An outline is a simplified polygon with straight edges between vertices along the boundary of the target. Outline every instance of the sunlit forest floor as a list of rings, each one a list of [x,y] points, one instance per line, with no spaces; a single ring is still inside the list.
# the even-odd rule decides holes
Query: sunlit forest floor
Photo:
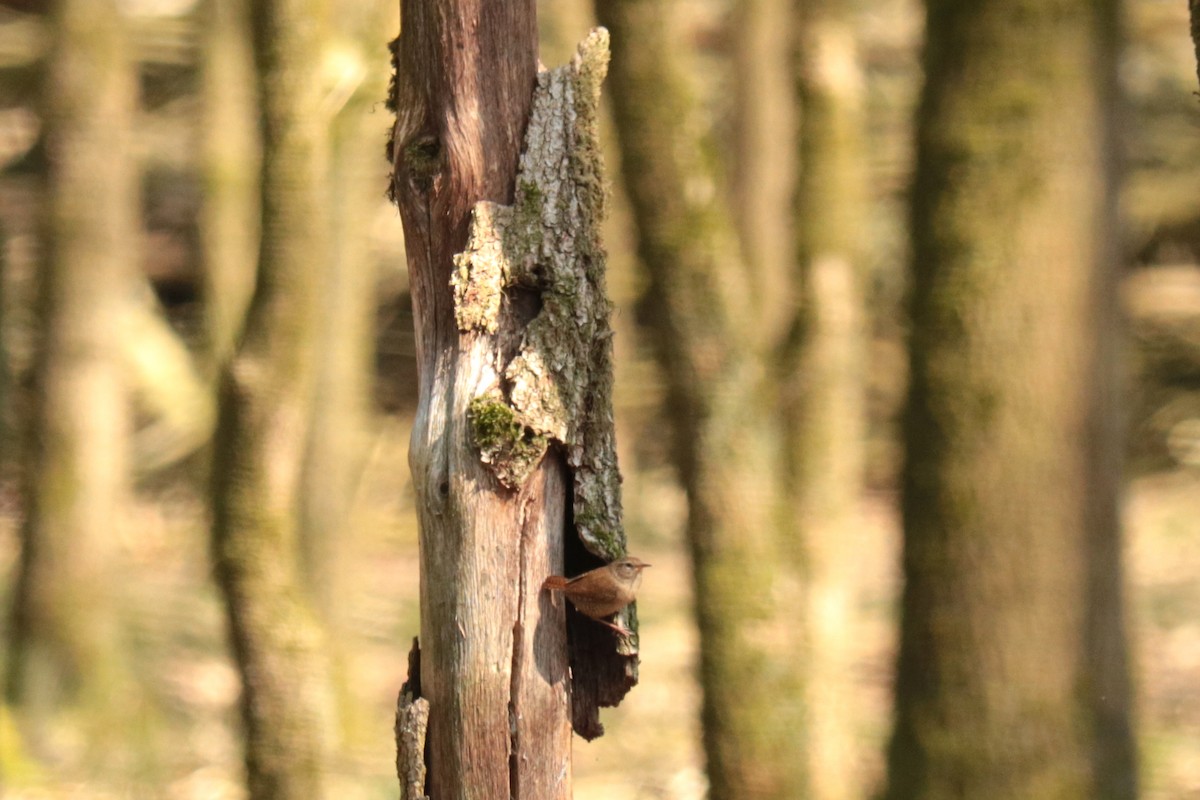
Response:
[[[121,647],[130,652],[139,683],[124,719],[100,721],[65,720],[48,736],[48,747],[67,763],[88,765],[82,773],[35,766],[4,777],[8,798],[241,798],[236,709],[237,678],[225,653],[221,612],[208,578],[208,560],[199,498],[178,484],[147,491],[119,539],[119,564],[112,575],[126,622]],[[655,565],[645,582],[640,605],[644,649],[640,684],[620,708],[603,712],[608,735],[591,744],[576,740],[575,798],[700,798],[704,791],[697,722],[699,695],[694,676],[697,639],[689,611],[690,582],[682,544],[670,520],[678,518],[683,502],[666,475],[635,477],[631,549]],[[405,654],[418,625],[416,536],[405,462],[406,427],[394,419],[382,423],[360,490],[340,580],[341,672],[348,710],[341,726],[342,751],[333,797],[394,798],[392,710],[404,674]],[[1128,540],[1145,796],[1164,800],[1200,796],[1200,551],[1200,473],[1176,472],[1135,480],[1127,506]],[[847,632],[857,652],[855,707],[846,709],[857,721],[861,745],[853,783],[867,788],[878,784],[883,770],[881,754],[887,733],[898,537],[893,497],[877,493],[865,501],[857,581],[859,621]],[[16,552],[11,501],[0,534],[0,585],[9,586]],[[12,736],[11,721],[0,720],[0,736]]]

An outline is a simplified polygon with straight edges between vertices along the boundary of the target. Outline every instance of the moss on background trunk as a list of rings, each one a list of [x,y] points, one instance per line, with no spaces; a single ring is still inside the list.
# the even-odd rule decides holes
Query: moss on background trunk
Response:
[[[753,304],[753,286],[718,191],[714,162],[677,48],[666,33],[666,3],[639,0],[597,2],[597,17],[613,35],[613,108],[620,141],[623,173],[638,227],[638,251],[649,274],[660,369],[666,378],[675,445],[674,459],[688,498],[687,534],[692,557],[700,652],[705,756],[713,799],[806,797],[797,630],[803,624],[795,575],[780,569],[778,536],[780,440],[766,355],[767,333]]]
[[[913,207],[912,380],[904,426],[908,457],[903,484],[905,586],[894,733],[890,753],[888,798],[1131,798],[1136,786],[1129,715],[1129,687],[1121,619],[1118,516],[1119,462],[1115,430],[1112,151],[1108,126],[1112,66],[1115,62],[1113,3],[1090,0],[979,0],[969,3],[929,0],[925,90],[921,100]]]
[[[134,282],[137,197],[130,133],[135,103],[135,76],[118,10],[113,0],[64,0],[52,6],[52,34],[42,106],[48,162],[48,189],[38,242],[44,259],[39,277],[33,402],[25,465],[27,512],[13,606],[12,640],[8,660],[7,699],[20,709],[34,740],[53,714],[80,709],[97,744],[88,753],[100,758],[100,738],[131,702],[122,666],[114,591],[107,571],[128,503],[128,440],[131,420],[120,344]],[[54,759],[63,755],[51,742],[35,741]]]
[[[322,27],[321,0],[260,0],[253,7],[252,32],[262,114],[262,231],[256,284],[242,339],[222,375],[212,481],[213,547],[216,575],[224,596],[234,654],[243,683],[242,704],[248,784],[252,800],[310,800],[323,797],[333,718],[333,702],[324,630],[313,607],[304,574],[298,515],[302,459],[311,422],[314,372],[312,364],[321,266],[327,256],[323,199],[327,153],[326,125],[319,106],[321,88],[317,81]]]

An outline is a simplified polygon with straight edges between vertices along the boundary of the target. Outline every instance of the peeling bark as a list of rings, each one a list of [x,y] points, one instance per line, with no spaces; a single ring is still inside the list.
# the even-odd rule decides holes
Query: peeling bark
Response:
[[[504,366],[499,386],[473,399],[470,416],[474,438],[484,460],[504,484],[516,489],[553,442],[561,443],[572,478],[572,512],[575,532],[589,554],[607,563],[625,554],[612,401],[612,331],[604,278],[604,252],[599,238],[605,199],[599,152],[598,113],[599,91],[608,63],[608,32],[598,28],[581,45],[571,65],[539,74],[513,206],[482,202],[475,207],[467,250],[455,257],[455,307],[460,329],[495,332],[503,293],[524,288],[537,292],[541,308],[522,333],[516,355]],[[637,681],[636,603],[618,613],[616,620],[634,635],[617,637],[615,653],[607,633],[572,615],[573,720],[576,731],[589,740],[602,734],[597,708],[616,704]]]
[[[523,437],[542,442],[543,453],[552,440],[564,445],[574,478],[574,515],[578,534],[592,554],[609,562],[625,553],[612,410],[612,331],[604,281],[604,255],[598,229],[604,215],[604,191],[600,170],[596,117],[600,83],[608,66],[607,33],[601,29],[590,34],[572,65],[540,75],[519,174],[516,202],[510,207],[483,202],[476,207],[467,251],[455,257],[455,308],[461,331],[481,328],[494,333],[502,294],[517,287],[537,291],[542,308],[524,331],[517,353],[503,370],[504,401]],[[505,465],[495,453],[490,460],[500,479],[512,487],[522,483],[521,464]],[[495,444],[494,430],[485,434]]]

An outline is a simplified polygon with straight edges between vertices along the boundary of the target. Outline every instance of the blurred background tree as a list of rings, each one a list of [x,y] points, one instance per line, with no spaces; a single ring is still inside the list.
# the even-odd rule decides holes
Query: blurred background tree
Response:
[[[777,523],[781,509],[780,429],[771,408],[773,395],[765,352],[771,336],[754,310],[754,290],[720,186],[691,82],[693,73],[673,40],[670,5],[657,2],[601,2],[596,5],[597,18],[613,35],[612,106],[621,146],[621,164],[638,231],[638,251],[651,279],[648,297],[659,363],[667,385],[667,402],[674,427],[672,458],[688,498],[686,532],[691,555],[697,623],[700,631],[700,677],[703,695],[702,723],[708,775],[712,797],[801,797],[804,793],[805,759],[796,757],[797,739],[803,735],[801,683],[796,654],[800,640],[790,634],[803,619],[794,600],[795,579],[781,562]]]
[[[664,0],[661,4],[660,48],[624,56],[660,60],[646,69],[685,76],[687,114],[669,92],[619,99],[646,89],[614,77],[606,89],[615,107],[658,102],[644,113],[664,123],[637,136],[673,138],[678,149],[621,167],[628,141],[608,145],[615,208],[607,236],[617,313],[618,409],[632,550],[652,563],[639,603],[644,657],[640,690],[604,717],[608,735],[575,751],[576,797],[703,797],[706,734],[716,795],[731,778],[762,786],[805,785],[814,797],[866,796],[885,787],[899,588],[898,415],[906,394],[907,264],[934,265],[909,253],[907,211],[925,26],[919,3]],[[245,796],[237,702],[241,680],[226,643],[222,605],[211,579],[205,489],[217,374],[241,340],[260,232],[258,93],[241,4],[212,0],[121,0],[124,50],[138,102],[129,101],[128,142],[89,159],[91,179],[120,168],[141,177],[122,213],[120,181],[90,183],[86,215],[125,216],[124,304],[112,331],[94,330],[117,348],[129,434],[104,455],[129,460],[108,477],[131,486],[83,567],[96,589],[75,591],[57,570],[36,582],[46,594],[75,594],[67,608],[108,620],[86,630],[130,679],[105,702],[119,721],[51,694],[36,708],[9,696],[0,712],[0,777],[9,796]],[[385,199],[383,91],[397,5],[389,0],[344,6],[330,0],[330,22],[310,56],[330,159],[317,214],[330,250],[313,279],[320,299],[354,311],[320,313],[308,360],[314,421],[298,439],[300,497],[291,512],[298,534],[286,563],[313,619],[327,627],[337,717],[321,767],[330,796],[394,797],[390,720],[417,611],[416,532],[405,458],[415,385],[412,325],[399,223]],[[1109,522],[1117,496],[1111,436],[1093,436],[1094,482],[1111,482],[1107,500],[1088,504],[1096,524],[1063,546],[1057,576],[1093,592],[1088,642],[1114,644],[1113,565],[1125,555],[1142,795],[1169,799],[1200,792],[1194,672],[1199,654],[1200,513],[1200,212],[1195,60],[1184,3],[1126,0],[1123,51],[1095,43],[1128,99],[1117,119],[1129,156],[1121,184],[1119,299],[1129,327],[1105,333],[1130,360],[1125,407],[1128,545],[1118,552]],[[24,534],[39,518],[33,487],[51,474],[25,461],[20,443],[38,431],[42,316],[35,286],[54,273],[49,254],[87,231],[82,221],[48,248],[37,219],[53,202],[57,89],[46,83],[67,2],[4,0],[0,5],[0,220],[4,249],[0,320],[5,365],[3,479],[0,495],[0,593],[7,605],[0,656],[7,677],[21,658],[17,617]],[[1078,758],[1105,764],[1117,793],[1131,780],[1120,664],[1079,638],[1083,601],[1066,613],[1078,646],[1071,670],[1117,664],[1082,692],[1102,691],[1112,707],[1076,698],[1076,706],[1116,731],[1082,738],[1116,745]],[[591,23],[589,2],[543,3],[542,61],[561,64]],[[737,568],[724,573],[746,596],[711,594],[695,615],[692,589],[718,576],[701,570],[692,581],[690,536],[703,524],[722,535],[701,542]],[[643,241],[650,228],[676,225],[679,247],[697,254],[670,297]],[[985,459],[1076,459],[1079,446],[1056,428],[1039,449],[1004,440]],[[762,729],[752,714],[714,715],[718,703],[771,694],[786,692]],[[722,642],[746,645],[727,662],[744,685],[701,687],[696,675],[713,675]],[[648,206],[633,185],[670,168],[678,192]],[[761,771],[744,767],[746,750],[711,755],[737,725],[763,756]],[[106,28],[78,17],[76,59],[101,46]],[[1029,110],[1045,108],[1056,82],[1022,80]],[[113,283],[90,292],[79,329],[90,329]],[[670,308],[723,297],[688,328]],[[681,455],[719,492],[684,491]],[[1031,400],[1045,416],[1063,383],[1055,373]],[[1030,351],[1048,362],[1069,340],[1046,333]],[[995,511],[997,530],[1031,513],[1016,500]],[[1075,200],[1043,213],[1065,231]],[[1068,307],[1063,294],[1040,298],[1047,318]],[[1028,545],[1031,566],[1052,549],[1049,535]],[[1042,284],[1067,274],[1059,261],[1025,283]],[[1088,89],[1102,109],[1116,110],[1110,87]],[[981,70],[977,81],[995,89],[1009,71]],[[706,223],[691,229],[669,218],[673,208]],[[966,461],[953,477],[964,481],[987,465]],[[1002,470],[1005,481],[1033,473],[1025,462]],[[632,5],[602,2],[600,14],[625,13]],[[1005,245],[1016,248],[1023,226],[1011,225]],[[930,42],[949,33],[933,14]],[[360,422],[352,422],[364,386],[369,393]],[[1044,177],[1080,189],[1047,165]],[[1011,184],[979,175],[991,193]],[[968,624],[947,613],[941,631]],[[1085,114],[1046,125],[1083,125]],[[1046,158],[1037,147],[1012,159]],[[690,368],[710,380],[683,382]],[[1068,250],[1050,230],[1046,245]],[[101,661],[82,680],[101,679]]]
[[[126,46],[125,25],[113,2],[64,2],[56,5],[47,21],[49,41],[39,110],[44,127],[45,185],[38,227],[35,330],[30,404],[23,417],[25,517],[8,640],[6,700],[15,708],[33,751],[52,759],[58,749],[45,723],[67,711],[86,722],[89,760],[101,757],[98,736],[134,703],[123,653],[110,646],[122,631],[107,576],[114,540],[127,522],[131,413],[120,345],[137,275],[134,270],[136,169],[130,146],[135,100],[135,76]]]
[[[808,622],[808,750],[812,797],[833,800],[860,796],[864,790],[855,768],[854,693],[849,677],[854,656],[846,630],[852,624],[854,560],[865,476],[867,420],[868,326],[864,234],[869,226],[866,85],[858,35],[863,16],[849,0],[804,0],[790,22],[795,33],[795,74],[800,117],[799,178],[793,189],[797,237],[792,282],[796,300],[779,354],[788,485],[794,526],[804,550]]]
[[[242,331],[220,379],[218,417],[212,457],[213,567],[226,604],[232,650],[241,678],[247,778],[250,798],[323,798],[335,720],[327,632],[314,601],[312,575],[306,564],[301,518],[305,446],[314,424],[317,370],[315,357],[323,291],[320,278],[330,262],[328,208],[329,116],[321,101],[320,60],[329,28],[328,5],[318,0],[262,0],[251,7],[250,26],[259,106],[262,149],[260,242],[255,282]]]
[[[200,89],[201,111],[198,120],[204,200],[199,210],[199,247],[204,266],[199,275],[204,306],[205,343],[208,354],[207,371],[214,376],[222,368],[232,352],[243,325],[245,312],[253,291],[261,209],[259,199],[260,141],[248,5],[236,0],[205,0],[197,11],[200,23]]]
[[[1113,73],[1118,59],[1115,2],[961,3],[930,1],[923,61],[926,79],[917,117],[917,151],[912,193],[911,379],[903,429],[907,455],[902,480],[905,585],[887,796],[891,798],[1006,797],[1136,797],[1137,785],[1122,595],[1117,344],[1115,159]]]

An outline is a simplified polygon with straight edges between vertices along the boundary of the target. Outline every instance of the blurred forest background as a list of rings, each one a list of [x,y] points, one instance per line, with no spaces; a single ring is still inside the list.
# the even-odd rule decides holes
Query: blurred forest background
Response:
[[[221,597],[212,574],[209,477],[218,412],[217,378],[236,348],[258,257],[260,148],[251,36],[242,3],[229,0],[122,0],[118,20],[89,0],[66,2],[51,16],[38,0],[0,2],[0,444],[0,590],[5,700],[0,709],[0,793],[13,797],[244,797],[238,674],[228,647]],[[817,650],[806,760],[816,798],[866,797],[885,782],[900,588],[899,424],[907,382],[908,202],[924,14],[916,0],[823,0],[798,13],[786,0],[663,0],[669,22],[649,49],[661,63],[632,58],[605,86],[622,120],[655,118],[635,88],[638,68],[677,67],[690,95],[671,135],[703,140],[703,157],[684,181],[682,209],[715,224],[666,245],[728,253],[767,302],[746,307],[723,345],[752,372],[772,371],[741,325],[786,336],[799,299],[789,265],[821,248],[853,254],[856,280],[808,272],[803,291],[829,299],[832,318],[803,321],[801,331],[833,330],[833,354],[783,350],[782,363],[809,381],[852,381],[823,428],[845,460],[808,454],[803,424],[780,428],[793,455],[783,470],[809,486],[802,513],[839,523],[807,543],[808,605],[794,614]],[[417,619],[417,531],[405,452],[417,385],[401,222],[386,196],[388,41],[399,27],[395,0],[328,0],[305,34],[317,87],[309,114],[325,144],[316,213],[292,228],[297,248],[310,248],[321,307],[300,357],[312,371],[312,423],[299,450],[301,579],[328,637],[334,716],[327,729],[331,797],[395,797],[393,713]],[[1200,797],[1200,333],[1200,101],[1183,0],[1127,0],[1118,78],[1125,98],[1118,125],[1125,150],[1120,286],[1125,390],[1125,575],[1142,797]],[[641,592],[642,682],[619,708],[605,712],[606,736],[574,747],[575,797],[702,798],[708,785],[701,734],[700,656],[686,522],[689,507],[664,430],[689,405],[655,357],[673,351],[650,291],[655,243],[641,243],[618,158],[655,158],[618,145],[609,123],[612,206],[606,237],[617,338],[617,406],[630,550],[654,565]],[[539,7],[543,63],[560,65],[596,20],[585,0],[555,0]],[[797,30],[824,32],[809,52],[829,58],[849,121],[832,116],[787,48]],[[849,162],[829,164],[801,121],[850,126]],[[750,616],[764,577],[748,572],[718,601]],[[838,330],[861,330],[861,361],[834,369]],[[769,570],[774,558],[749,527],[738,551]],[[621,15],[597,3],[619,49]],[[66,154],[49,155],[48,132],[72,143]],[[744,517],[764,529],[774,524],[766,506]],[[754,394],[734,400],[753,426]],[[728,505],[754,507],[756,494],[735,494]],[[779,383],[780,397],[809,390]]]

